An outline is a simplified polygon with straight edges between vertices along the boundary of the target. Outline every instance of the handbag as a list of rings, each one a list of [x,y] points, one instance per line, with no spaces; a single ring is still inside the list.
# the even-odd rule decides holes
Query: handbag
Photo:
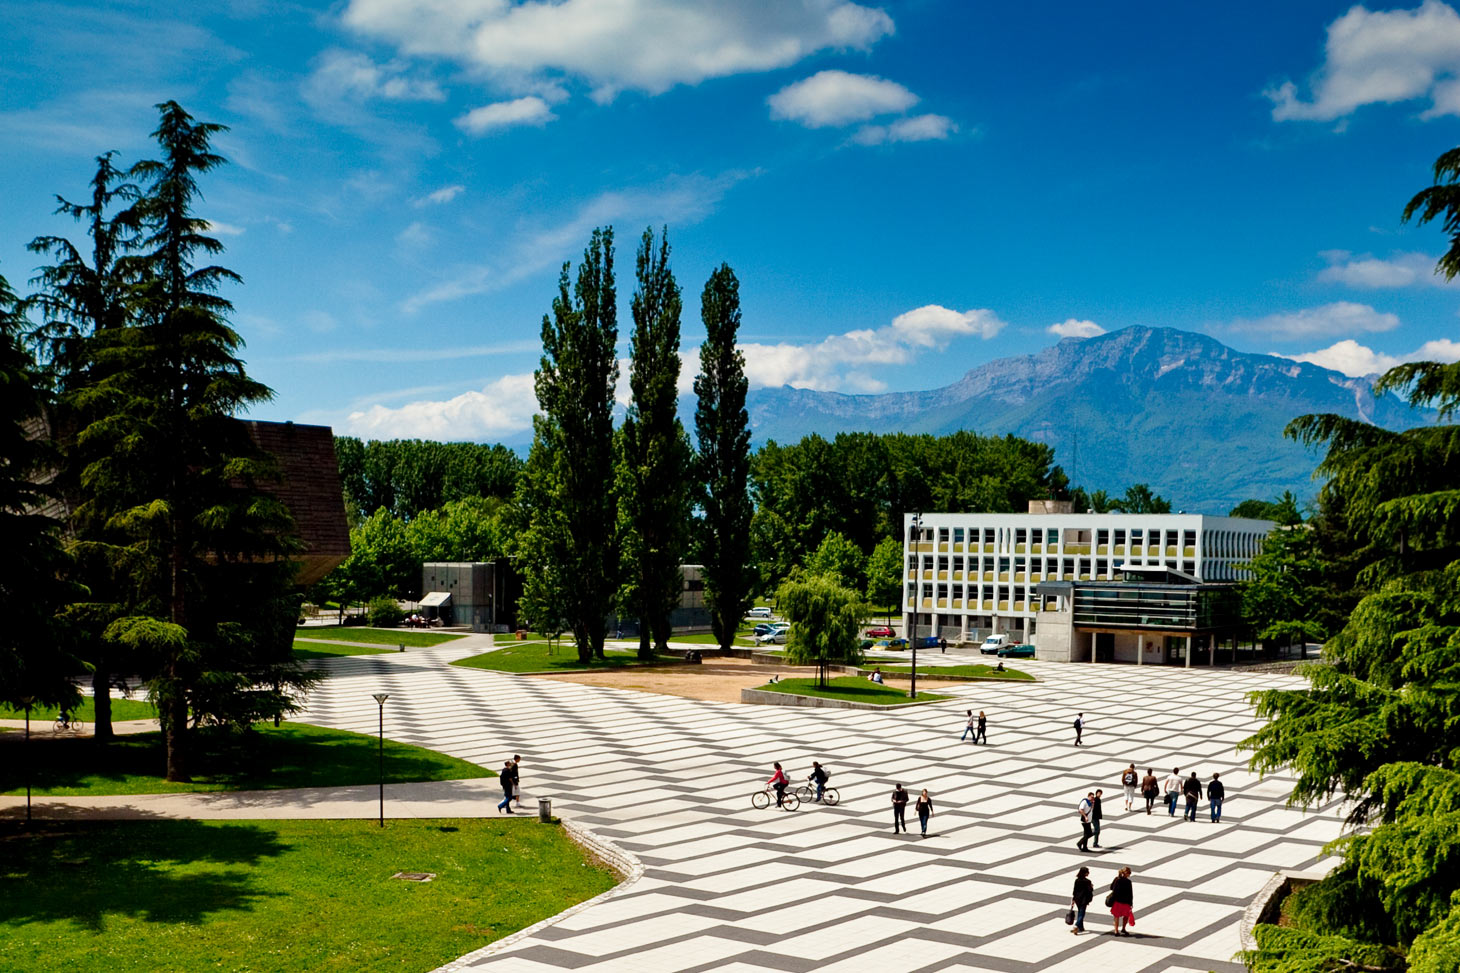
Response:
[[[1113,891],[1105,898],[1105,904],[1106,908],[1111,907],[1115,904],[1115,894]]]
[[[1066,925],[1072,925],[1075,923],[1076,915],[1076,909],[1072,900],[1072,903],[1065,916],[1064,920]]]

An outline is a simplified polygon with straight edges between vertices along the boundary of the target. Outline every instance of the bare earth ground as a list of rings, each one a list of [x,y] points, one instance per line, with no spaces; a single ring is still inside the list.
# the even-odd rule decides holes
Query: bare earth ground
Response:
[[[774,666],[735,658],[707,658],[702,665],[635,668],[611,671],[540,674],[533,678],[678,696],[710,701],[739,702],[741,689],[760,687],[776,674],[784,678],[815,678],[815,667]],[[942,688],[957,684],[920,679],[920,691]]]

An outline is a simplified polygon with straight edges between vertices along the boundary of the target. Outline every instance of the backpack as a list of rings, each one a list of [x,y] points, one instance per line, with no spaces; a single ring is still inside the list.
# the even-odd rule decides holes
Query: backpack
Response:
[[[1078,730],[1082,728],[1082,721],[1078,718],[1072,723],[1072,727]]]

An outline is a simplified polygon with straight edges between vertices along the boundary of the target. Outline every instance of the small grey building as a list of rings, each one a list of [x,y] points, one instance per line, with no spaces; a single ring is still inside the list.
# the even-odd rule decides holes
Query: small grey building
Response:
[[[439,617],[446,625],[466,625],[476,632],[506,632],[515,628],[517,602],[521,593],[521,581],[510,560],[505,558],[487,562],[428,562],[423,565],[421,611],[429,618]]]

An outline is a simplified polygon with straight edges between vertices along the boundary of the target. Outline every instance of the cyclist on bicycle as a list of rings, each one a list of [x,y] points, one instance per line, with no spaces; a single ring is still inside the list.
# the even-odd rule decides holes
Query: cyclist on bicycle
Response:
[[[785,791],[789,783],[789,779],[783,770],[779,762],[774,762],[775,773],[767,782],[767,786],[775,789],[778,807],[783,807]]]
[[[814,782],[816,787],[816,792],[815,801],[821,802],[826,784],[829,778],[829,773],[818,761],[813,761],[813,770],[807,780]]]

